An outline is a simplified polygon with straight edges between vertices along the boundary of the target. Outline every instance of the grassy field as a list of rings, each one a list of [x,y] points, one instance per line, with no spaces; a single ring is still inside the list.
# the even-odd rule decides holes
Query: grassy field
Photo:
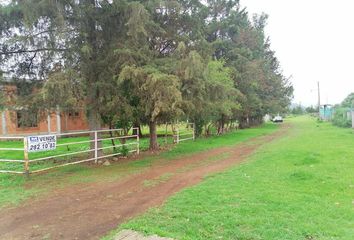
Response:
[[[245,163],[225,172],[208,177],[201,184],[183,191],[170,198],[163,207],[153,209],[141,217],[136,218],[121,226],[116,232],[122,229],[133,229],[148,234],[156,234],[177,239],[230,239],[255,240],[259,239],[274,240],[283,240],[287,239],[300,240],[350,240],[354,239],[354,137],[353,130],[336,128],[327,123],[319,123],[308,117],[289,119],[293,126],[289,131],[286,137],[264,146]],[[102,239],[112,239],[113,233]]]
[[[141,171],[147,168],[156,161],[164,160],[168,161],[172,161],[176,158],[181,157],[185,155],[223,146],[228,146],[237,144],[251,138],[271,133],[277,129],[277,126],[272,124],[266,124],[260,127],[244,130],[235,131],[222,136],[216,136],[205,139],[205,138],[198,139],[194,142],[190,141],[183,142],[157,155],[138,159],[133,161],[117,162],[109,166],[100,166],[84,164],[69,166],[54,170],[44,174],[36,175],[32,175],[28,180],[21,176],[4,174],[0,175],[0,208],[11,205],[15,205],[20,203],[31,197],[32,198],[40,194],[49,194],[52,189],[65,187],[72,184],[105,181],[113,181],[130,174]],[[4,154],[6,158],[15,157]],[[160,138],[159,141],[163,142],[165,138]],[[147,140],[144,140],[146,145],[148,144]]]

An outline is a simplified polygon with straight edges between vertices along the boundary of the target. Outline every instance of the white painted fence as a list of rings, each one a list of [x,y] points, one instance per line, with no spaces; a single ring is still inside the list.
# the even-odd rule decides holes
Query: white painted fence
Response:
[[[105,129],[107,130],[88,131],[68,133],[54,134],[59,141],[56,145],[57,149],[40,153],[29,153],[28,145],[26,136],[20,137],[0,137],[0,141],[8,142],[11,141],[23,142],[22,147],[13,148],[9,147],[0,148],[0,155],[2,156],[14,152],[23,152],[23,158],[19,159],[0,159],[0,173],[26,174],[46,171],[50,169],[76,164],[93,161],[97,162],[101,159],[113,157],[127,153],[134,153],[139,154],[139,135],[124,135],[123,129]],[[9,169],[3,169],[3,167],[11,168],[11,164],[17,164],[17,169],[7,170]],[[36,165],[44,165],[31,170],[31,166]],[[19,168],[18,164],[22,164],[22,172]],[[132,132],[138,129],[134,128],[130,131]],[[119,144],[116,144],[115,140],[119,140]],[[74,141],[69,141],[70,139],[74,139]],[[65,153],[65,148],[66,146],[67,152]],[[75,138],[79,139],[75,142]],[[72,146],[73,150],[69,150]],[[3,154],[5,150],[7,153]]]
[[[24,146],[25,144],[24,137],[0,137],[0,141],[20,141],[23,143],[23,147],[21,148],[6,147],[0,148],[0,152],[5,152],[3,151],[10,152],[22,152],[25,156],[24,151]],[[9,159],[5,157],[0,159],[0,163],[7,163],[7,165],[14,164],[26,164],[24,158],[20,160],[16,159]],[[25,171],[15,170],[8,170],[0,169],[0,173],[8,173],[23,174],[24,172]],[[26,167],[25,165],[23,169]],[[1,157],[3,155],[2,153]]]
[[[178,143],[189,140],[195,140],[195,124],[193,123],[183,123],[175,126],[173,127],[175,128],[173,132],[174,143],[178,144]]]

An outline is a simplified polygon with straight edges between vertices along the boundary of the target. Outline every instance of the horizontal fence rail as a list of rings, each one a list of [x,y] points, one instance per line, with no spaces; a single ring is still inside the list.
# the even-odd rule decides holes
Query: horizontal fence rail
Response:
[[[133,128],[129,131],[133,134],[125,133],[123,129],[108,129],[93,131],[87,131],[56,134],[50,134],[56,138],[55,148],[47,151],[35,152],[30,152],[29,149],[28,137],[0,137],[0,173],[26,174],[43,172],[52,169],[82,163],[94,161],[96,164],[100,160],[121,155],[126,155],[130,153],[140,154],[140,142],[139,135],[134,133],[138,133],[138,128]],[[38,135],[34,137],[43,137],[49,135]]]
[[[0,148],[0,152],[6,153],[1,155],[0,163],[4,163],[4,164],[12,166],[16,163],[16,165],[23,166],[25,162],[24,158],[18,159],[10,159],[8,158],[12,158],[13,152],[15,155],[20,154],[23,156],[24,149],[23,145],[19,144],[21,145],[15,147],[11,146],[7,147],[2,147]],[[25,138],[23,137],[0,137],[0,142],[7,142],[5,141],[18,142],[23,143]],[[23,168],[22,166],[21,168],[17,169],[18,168],[8,169],[0,169],[0,173],[22,174],[24,173]],[[12,157],[8,157],[9,154]]]
[[[175,126],[173,132],[174,132],[173,136],[174,140],[174,143],[178,144],[178,143],[189,140],[195,140],[195,124],[193,123],[186,123],[182,124],[179,124]]]

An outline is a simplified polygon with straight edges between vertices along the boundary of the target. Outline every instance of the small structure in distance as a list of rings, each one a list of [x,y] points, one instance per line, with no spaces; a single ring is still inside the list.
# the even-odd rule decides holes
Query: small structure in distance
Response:
[[[333,116],[333,105],[329,104],[325,104],[320,106],[320,110],[319,112],[320,116],[319,116],[321,120],[326,121],[331,121]]]

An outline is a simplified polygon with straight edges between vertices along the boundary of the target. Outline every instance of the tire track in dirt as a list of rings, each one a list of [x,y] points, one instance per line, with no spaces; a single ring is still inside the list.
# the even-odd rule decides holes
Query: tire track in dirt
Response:
[[[262,145],[284,134],[287,129],[283,128],[269,135],[258,137],[232,147],[219,148],[172,160],[168,160],[163,163],[155,164],[143,172],[131,175],[117,181],[66,187],[47,196],[26,203],[18,208],[0,210],[0,239],[88,239],[98,239],[121,223],[145,211],[149,208],[160,205],[170,196],[184,188],[199,183],[206,175],[222,171],[242,161]]]

